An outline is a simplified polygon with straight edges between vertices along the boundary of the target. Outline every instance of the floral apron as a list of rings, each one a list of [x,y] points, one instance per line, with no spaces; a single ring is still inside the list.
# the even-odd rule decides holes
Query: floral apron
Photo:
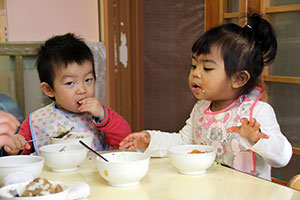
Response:
[[[262,88],[255,87],[249,95],[242,95],[229,106],[221,111],[216,112],[212,112],[209,110],[211,103],[210,101],[199,101],[192,114],[196,127],[193,136],[194,143],[199,144],[204,144],[214,146],[217,150],[216,162],[232,167],[240,171],[256,175],[255,168],[256,170],[256,157],[255,153],[241,145],[240,140],[241,136],[237,133],[228,133],[227,129],[234,126],[241,126],[240,119],[243,118],[251,119],[254,107],[256,103],[261,97],[263,92]]]
[[[59,126],[61,125],[74,127],[74,131],[81,132],[90,133],[94,135],[93,140],[93,148],[96,150],[104,150],[108,149],[108,145],[106,144],[105,139],[104,132],[97,129],[97,127],[93,124],[92,119],[92,115],[88,113],[81,114],[71,113],[66,113],[62,111],[55,108],[55,103],[52,103],[38,110],[31,113],[29,120],[30,129],[33,140],[38,138],[51,136],[56,134]],[[49,140],[37,140],[33,142],[34,148],[37,155],[40,155],[38,150],[41,146],[49,144]]]

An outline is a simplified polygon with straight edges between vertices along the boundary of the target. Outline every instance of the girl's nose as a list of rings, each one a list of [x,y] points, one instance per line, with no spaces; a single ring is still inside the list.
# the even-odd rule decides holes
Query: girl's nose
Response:
[[[197,68],[193,70],[193,77],[196,78],[201,78],[202,76],[201,71],[197,66]]]

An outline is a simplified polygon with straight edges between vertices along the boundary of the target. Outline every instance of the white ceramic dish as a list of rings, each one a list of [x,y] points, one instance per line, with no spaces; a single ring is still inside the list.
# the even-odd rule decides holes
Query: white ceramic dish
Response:
[[[214,147],[205,145],[181,145],[177,146],[169,147],[168,152],[168,156],[170,161],[172,165],[178,169],[181,174],[193,175],[206,173],[206,171],[213,163],[215,159],[216,155],[216,150]],[[205,153],[189,153],[193,151],[194,150],[198,150],[203,152]]]
[[[101,157],[97,157],[97,167],[100,174],[105,180],[107,180],[109,185],[117,187],[126,187],[131,186],[138,185],[140,180],[145,176],[149,168],[149,164],[150,156],[144,153],[138,152],[115,152],[111,153],[106,153],[101,155],[106,158],[109,162],[104,161]]]
[[[79,140],[81,140],[89,146],[92,146],[93,139],[93,135],[89,133],[79,132],[71,132],[62,138],[52,138],[50,139],[52,144],[70,143],[74,143],[79,144]]]
[[[39,148],[39,149],[41,156],[45,158],[45,165],[49,167],[51,171],[58,172],[67,172],[77,170],[80,163],[81,163],[86,159],[88,150],[83,146],[79,144],[65,143],[66,144],[61,143],[63,144],[52,144],[43,146]]]
[[[12,156],[0,157],[0,182],[2,185],[3,178],[8,175],[12,173],[18,172],[22,172],[30,174],[35,178],[39,176],[42,171],[44,164],[44,158],[40,156],[22,155],[15,155],[17,156]]]
[[[21,194],[25,191],[26,185],[30,182],[26,182],[9,185],[4,187],[0,188],[0,199],[6,200],[10,200],[14,199],[15,200],[67,200],[68,198],[68,192],[69,190],[67,186],[59,182],[51,181],[51,183],[55,186],[57,185],[55,184],[60,184],[64,190],[61,192],[49,195],[33,197],[14,197],[10,192],[11,190],[15,190],[19,193],[17,194]]]

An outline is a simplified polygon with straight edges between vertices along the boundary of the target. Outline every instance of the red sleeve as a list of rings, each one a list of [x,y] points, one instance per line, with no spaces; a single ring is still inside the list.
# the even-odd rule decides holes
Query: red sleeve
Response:
[[[22,123],[22,124],[18,133],[19,134],[25,137],[25,140],[28,141],[32,139],[32,137],[29,124],[29,115]],[[31,147],[30,150],[25,150],[21,153],[24,155],[28,155],[34,152],[34,149],[32,141],[30,144]]]
[[[98,129],[104,132],[105,136],[106,143],[110,146],[117,148],[119,147],[119,143],[128,135],[132,132],[131,128],[127,122],[126,120],[125,120],[117,113],[112,109],[105,106],[104,107],[106,115],[105,120],[100,123],[95,123],[94,119],[93,122]]]

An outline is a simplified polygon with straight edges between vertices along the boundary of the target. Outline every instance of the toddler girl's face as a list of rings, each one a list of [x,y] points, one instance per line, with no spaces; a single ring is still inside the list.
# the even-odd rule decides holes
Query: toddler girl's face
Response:
[[[195,54],[193,54],[192,59],[192,63],[190,72],[189,77],[189,86],[195,97],[200,100],[208,100],[220,102],[231,100],[234,92],[232,86],[231,79],[227,77],[225,70],[224,62],[223,58],[220,53],[219,49],[215,47],[211,47],[211,53],[206,55],[202,54],[198,56]]]
[[[86,61],[81,64],[74,63],[68,64],[66,68],[62,67],[55,69],[55,76],[53,84],[53,92],[55,99],[57,108],[63,111],[68,112],[78,112],[79,103],[78,102],[83,99],[90,97],[94,97],[94,90],[95,78],[93,74],[93,67],[91,61]]]

